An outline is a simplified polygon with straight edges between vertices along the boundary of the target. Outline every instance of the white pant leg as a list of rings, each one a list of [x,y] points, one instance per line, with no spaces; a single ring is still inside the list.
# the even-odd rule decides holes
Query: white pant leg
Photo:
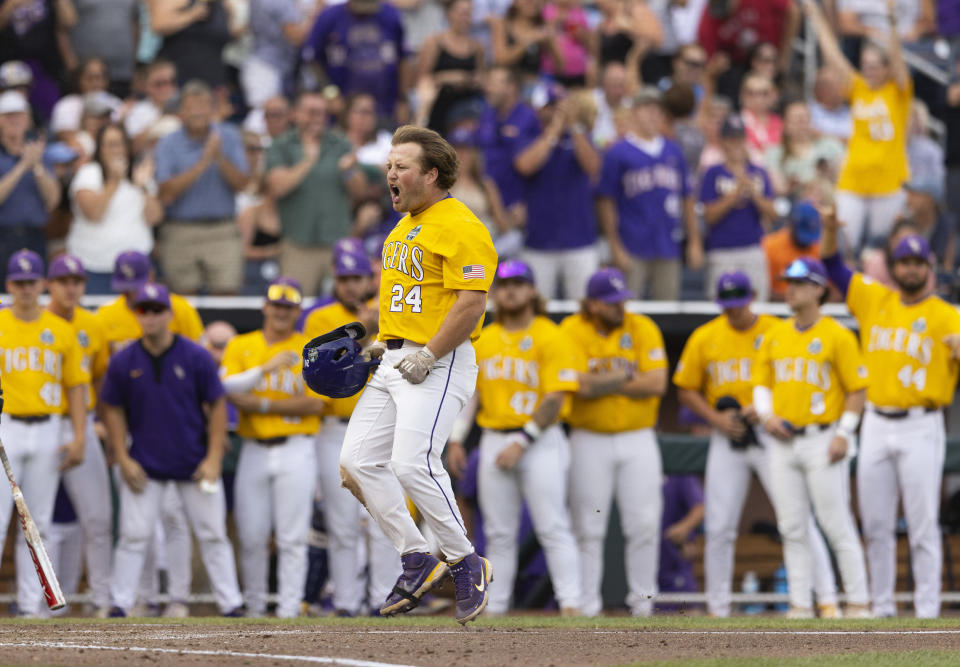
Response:
[[[83,567],[83,555],[84,537],[83,530],[78,520],[67,523],[52,523],[49,532],[50,540],[45,544],[63,593],[67,596],[77,594],[79,582]],[[69,606],[53,614],[60,615],[69,610]]]
[[[30,435],[32,426],[12,419],[9,415],[3,415],[0,425],[0,439],[3,443],[8,458],[10,462],[14,478],[18,480],[29,448]],[[5,544],[6,536],[13,510],[13,500],[11,494],[5,491],[0,493],[0,544]]]
[[[270,98],[283,93],[282,77],[273,65],[252,54],[248,54],[240,70],[240,81],[248,104],[253,108],[261,108]]]
[[[119,539],[116,547],[110,587],[112,604],[127,612],[134,605],[148,547],[154,539],[155,527],[159,517],[166,483],[148,479],[142,492],[136,493],[127,484],[122,477],[118,477],[120,503],[119,526]]]
[[[521,257],[530,267],[533,272],[539,291],[546,298],[556,298],[558,294],[558,284],[565,259],[560,252],[543,251],[524,248]],[[581,289],[585,291],[585,282]]]
[[[848,191],[838,190],[835,194],[836,217],[844,223],[843,232],[844,248],[852,253],[857,254],[863,245],[863,237],[868,221],[868,198]]]
[[[168,483],[161,510],[161,520],[163,525],[169,597],[173,600],[184,601],[189,598],[192,580],[192,540],[183,501],[174,483]]]
[[[614,434],[598,433],[582,429],[573,429],[570,434],[571,458],[569,477],[569,487],[572,524],[579,551],[582,590],[580,609],[585,616],[596,616],[601,613],[603,605],[601,590],[603,573],[603,554],[610,509],[615,489],[616,469]]]
[[[663,501],[663,476],[660,452],[653,429],[641,429],[616,434],[614,442],[616,462],[615,492],[625,541],[625,559],[628,588],[627,604],[634,616],[650,616],[653,604],[652,598],[658,591],[659,556]]]
[[[488,610],[492,613],[503,614],[509,609],[518,565],[518,534],[522,501],[520,471],[516,468],[506,471],[496,465],[496,458],[517,436],[484,428],[480,441],[480,456],[478,468],[478,498],[486,541],[486,556],[490,561],[496,576],[489,586]],[[524,455],[520,463],[530,454],[532,447]]]
[[[707,607],[710,614],[717,617],[729,617],[734,567],[735,544],[737,537],[740,518],[749,488],[752,475],[747,452],[734,450],[727,438],[715,430],[711,435],[707,457],[705,475],[705,528],[706,536],[704,562]]]
[[[367,512],[361,508],[361,515],[367,539],[368,565],[368,586],[367,591],[369,603],[372,608],[376,608],[389,596],[395,583],[402,572],[402,567],[399,553],[385,535],[379,526]]]
[[[305,587],[308,566],[307,553],[307,535],[311,520],[316,477],[315,445],[313,436],[300,435],[290,437],[286,444],[272,447],[269,453],[274,460],[271,490],[273,498],[273,518],[278,559],[278,595],[277,618],[295,618],[299,613]]]
[[[523,496],[527,504],[536,536],[543,549],[555,596],[561,608],[579,608],[581,593],[579,554],[577,544],[573,534],[567,501],[567,483],[570,459],[569,444],[559,425],[553,425],[527,450],[518,465]]]
[[[363,588],[360,573],[363,566],[356,556],[362,529],[361,525],[362,507],[352,493],[342,486],[339,462],[347,426],[337,418],[329,417],[324,419],[322,427],[316,438],[317,468],[317,481],[323,497],[324,515],[328,539],[328,559],[331,579],[333,583],[333,603],[335,608],[355,613],[359,610],[363,596]],[[394,582],[390,581],[391,591]]]
[[[937,618],[940,614],[940,597],[942,582],[942,538],[939,521],[939,514],[942,474],[945,452],[944,419],[942,413],[936,412],[914,418],[910,416],[894,428],[898,436],[894,445],[899,451],[897,467],[909,537],[915,586],[915,609],[917,618]]]
[[[437,361],[423,383],[415,385],[409,383],[393,368],[406,356],[417,351],[420,346],[405,345],[402,349],[387,352],[377,373],[385,372],[390,394],[396,406],[396,427],[391,462],[393,471],[407,495],[412,501],[435,536],[444,555],[451,563],[472,553],[474,549],[466,534],[464,523],[453,495],[452,484],[441,458],[454,421],[475,389],[478,370],[473,344],[467,341]]]
[[[870,409],[864,413],[861,431],[860,448],[857,461],[857,477],[858,503],[870,572],[869,582],[874,614],[879,617],[896,615],[896,605],[893,598],[896,581],[896,527],[899,499],[899,489],[892,445],[894,434],[890,431],[893,421],[882,418]]]
[[[226,534],[226,504],[222,481],[217,479],[217,491],[210,493],[200,490],[199,485],[192,481],[177,482],[176,486],[181,497],[186,514],[198,542],[203,563],[218,607],[221,613],[227,613],[241,606],[243,601],[238,584],[233,548]],[[300,597],[304,589],[301,583]]]
[[[565,298],[569,300],[581,300],[586,294],[586,287],[589,279],[599,267],[599,254],[595,243],[587,247],[563,252],[564,261],[561,267]]]
[[[871,197],[867,201],[867,233],[866,238],[868,242],[872,239],[886,239],[890,232],[896,220],[904,211],[907,198],[906,192],[902,188],[897,191],[888,195]]]
[[[812,608],[811,586],[811,558],[809,546],[810,512],[811,503],[804,472],[797,461],[791,444],[774,440],[770,447],[770,488],[777,518],[778,527],[783,543],[784,558],[787,574],[790,602],[793,607],[808,609]]]
[[[235,479],[235,514],[239,545],[243,589],[248,615],[256,617],[266,614],[269,559],[269,546],[273,513],[272,472],[269,467],[270,448],[261,445],[252,440],[244,440],[237,465]]]
[[[99,608],[109,607],[109,584],[112,554],[112,504],[109,479],[105,456],[94,426],[94,416],[91,412],[87,417],[85,454],[83,462],[63,475],[63,482],[82,527],[88,584],[94,605]],[[69,419],[64,419],[62,442],[72,441],[72,428]]]
[[[817,520],[836,556],[848,604],[866,605],[869,601],[865,561],[859,536],[850,505],[849,483],[850,479],[849,458],[834,464],[829,463],[828,448],[836,429],[829,429],[811,436],[800,436],[794,439],[794,446],[805,470],[808,490]]]

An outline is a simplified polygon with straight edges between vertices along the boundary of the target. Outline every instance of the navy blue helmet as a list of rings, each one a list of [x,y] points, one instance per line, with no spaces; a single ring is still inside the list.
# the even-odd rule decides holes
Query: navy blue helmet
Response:
[[[357,341],[366,337],[366,330],[360,322],[352,322],[313,339],[303,348],[303,376],[306,383],[316,393],[332,398],[346,398],[354,395],[362,389],[368,379],[371,369],[379,365],[379,359],[364,361],[361,356],[362,349]]]

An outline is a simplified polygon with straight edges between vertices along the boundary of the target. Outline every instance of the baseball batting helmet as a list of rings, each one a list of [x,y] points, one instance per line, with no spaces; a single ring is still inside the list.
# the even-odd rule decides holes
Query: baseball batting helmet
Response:
[[[313,339],[303,348],[303,377],[307,385],[316,393],[332,398],[344,398],[355,395],[363,388],[369,376],[370,370],[379,364],[379,359],[366,361],[361,358],[361,347],[357,341],[366,336],[366,330],[360,322],[352,322]]]

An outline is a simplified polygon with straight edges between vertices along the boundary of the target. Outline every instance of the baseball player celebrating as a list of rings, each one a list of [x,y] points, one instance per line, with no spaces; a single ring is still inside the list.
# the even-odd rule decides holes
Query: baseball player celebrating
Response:
[[[874,613],[878,616],[895,616],[896,546],[895,532],[898,500],[901,496],[908,529],[915,589],[914,604],[917,617],[936,618],[940,610],[942,552],[939,516],[941,480],[945,453],[945,429],[942,408],[952,403],[960,365],[960,316],[954,306],[929,293],[931,251],[925,239],[915,235],[905,237],[894,247],[890,260],[890,274],[898,289],[892,289],[874,282],[860,273],[850,273],[837,250],[837,219],[830,213],[825,215],[821,250],[830,278],[844,295],[849,309],[858,320],[861,344],[870,375],[857,469],[859,504],[866,546]]]
[[[474,391],[478,372],[472,340],[479,335],[488,292],[498,259],[487,228],[464,205],[447,193],[456,180],[459,165],[455,150],[434,131],[405,125],[395,132],[387,164],[387,181],[394,210],[407,213],[387,236],[382,257],[378,341],[371,346],[367,356],[383,358],[359,400],[348,425],[340,461],[344,483],[361,500],[401,555],[403,572],[380,611],[387,615],[408,611],[449,572],[453,575],[457,598],[456,619],[463,624],[473,619],[485,609],[492,573],[489,562],[476,554],[466,534],[441,457],[455,418]],[[403,492],[408,495],[435,536],[449,565],[428,554],[428,544],[404,505]]]
[[[654,432],[660,400],[667,387],[667,362],[661,333],[650,317],[625,313],[625,301],[635,295],[626,289],[623,274],[617,269],[601,269],[590,278],[582,311],[563,320],[561,330],[573,344],[581,386],[567,419],[571,430],[570,501],[573,526],[579,545],[582,586],[582,613],[592,617],[602,611],[601,585],[604,543],[611,501],[615,496],[626,541],[627,603],[634,616],[649,616],[652,611],[652,596],[656,593],[662,506],[662,463]]]
[[[302,300],[299,282],[288,278],[277,278],[268,287],[263,312],[263,328],[234,338],[227,344],[222,361],[223,382],[239,414],[237,432],[243,440],[236,476],[236,520],[240,542],[243,585],[248,614],[262,617],[266,612],[271,526],[275,532],[278,555],[278,618],[292,618],[299,614],[307,571],[307,535],[312,515],[316,465],[313,437],[319,427],[319,418],[325,402],[305,386],[300,371],[300,352],[310,339],[295,330]]]
[[[708,452],[705,477],[706,543],[704,560],[708,612],[715,617],[729,617],[736,535],[752,472],[756,474],[768,497],[772,498],[767,449],[771,446],[765,433],[753,430],[757,419],[752,403],[752,366],[767,331],[780,322],[775,316],[754,313],[750,307],[755,295],[749,276],[739,271],[722,274],[717,282],[717,302],[723,310],[722,315],[699,327],[688,338],[673,378],[680,402],[713,426]],[[818,606],[821,617],[836,616],[836,585],[828,551],[811,515],[809,529]]]
[[[351,397],[331,399],[323,418],[323,427],[317,435],[317,481],[323,497],[325,523],[329,540],[328,549],[333,590],[333,603],[337,614],[349,617],[358,613],[364,598],[363,561],[357,556],[365,522],[368,528],[369,598],[378,602],[389,594],[400,570],[400,563],[397,551],[355,498],[341,483],[339,460],[348,422],[360,397],[359,393]],[[372,265],[362,246],[339,243],[334,248],[334,302],[312,312],[306,319],[304,332],[308,340],[355,321],[363,323],[368,331],[375,329],[377,317],[376,304],[368,305],[367,300],[375,289],[372,280]]]
[[[52,516],[61,471],[80,465],[84,459],[86,426],[86,388],[90,377],[83,369],[83,355],[72,327],[62,319],[41,308],[38,299],[44,288],[44,267],[40,256],[29,250],[21,250],[11,255],[7,268],[6,289],[12,296],[11,307],[0,310],[0,370],[6,392],[7,419],[0,423],[0,434],[13,469],[42,538],[46,539]],[[37,582],[32,560],[25,541],[21,539],[16,544],[17,606],[21,616],[39,616],[43,603],[43,593]],[[0,544],[4,542],[13,506],[12,497],[4,494],[0,503]],[[64,445],[61,431],[61,416],[66,409],[74,437]]]
[[[820,305],[829,295],[825,267],[816,259],[800,258],[791,264],[782,276],[787,283],[786,300],[795,316],[770,328],[763,340],[754,370],[754,407],[765,429],[775,438],[770,450],[770,473],[774,505],[783,542],[791,607],[787,616],[795,618],[812,618],[809,512],[810,504],[836,556],[847,599],[846,616],[854,618],[870,617],[867,582],[863,551],[849,504],[849,458],[865,398],[867,374],[854,334],[829,317],[821,317]]]
[[[101,325],[94,314],[81,308],[79,304],[85,292],[86,272],[80,260],[72,255],[59,255],[50,265],[47,276],[47,288],[50,294],[49,311],[68,322],[73,329],[83,354],[82,365],[93,381],[86,386],[87,406],[85,433],[86,448],[83,463],[63,474],[63,484],[82,528],[88,581],[97,615],[105,618],[110,609],[109,584],[112,553],[112,506],[109,477],[104,453],[95,430],[96,389],[107,369],[108,351]],[[70,442],[73,437],[70,421],[64,420],[62,442]]]
[[[478,403],[477,423],[483,428],[478,475],[480,509],[483,515],[488,557],[499,575],[490,588],[489,614],[503,614],[508,610],[517,568],[517,540],[522,502],[526,500],[538,541],[543,547],[553,587],[563,615],[579,615],[580,587],[578,553],[566,504],[569,445],[557,421],[578,386],[573,354],[560,329],[545,316],[530,267],[520,261],[507,261],[498,266],[494,295],[497,321],[484,329],[476,343],[479,372],[476,397],[465,412]],[[461,443],[472,420],[462,414],[451,440]]]

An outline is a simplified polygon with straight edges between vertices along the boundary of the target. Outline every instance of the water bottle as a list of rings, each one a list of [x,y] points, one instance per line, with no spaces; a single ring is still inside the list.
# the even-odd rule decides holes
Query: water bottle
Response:
[[[785,567],[782,563],[774,573],[773,588],[773,592],[778,593],[787,594],[789,590]],[[780,612],[786,612],[789,608],[789,604],[785,602],[774,604],[774,610]]]
[[[760,583],[756,572],[751,570],[745,573],[743,577],[741,591],[745,594],[756,594],[760,592]],[[743,607],[743,612],[748,615],[755,615],[764,612],[764,605],[756,602],[745,603]]]

